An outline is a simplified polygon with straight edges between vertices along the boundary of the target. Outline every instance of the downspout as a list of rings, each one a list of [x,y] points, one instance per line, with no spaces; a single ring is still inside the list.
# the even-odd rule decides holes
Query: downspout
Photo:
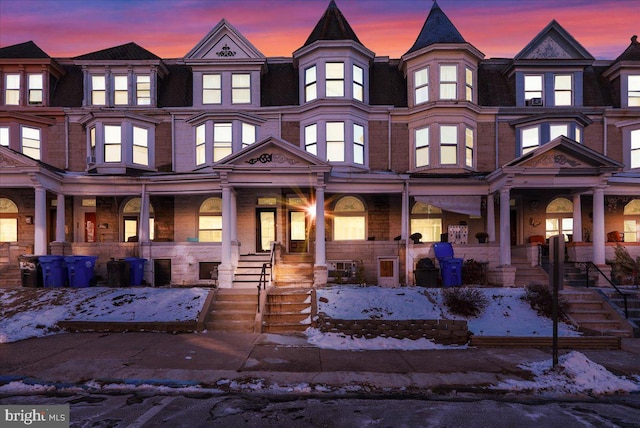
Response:
[[[282,114],[281,111],[278,115],[278,138],[282,139]]]
[[[175,114],[171,112],[171,146],[172,154],[171,152],[172,158],[172,171],[175,171],[176,167],[175,162]]]
[[[499,128],[498,123],[498,118],[496,118],[494,128],[495,126],[495,141],[494,145],[495,155],[495,166],[494,170],[497,170],[499,167],[499,143],[498,132]]]
[[[388,117],[388,165],[387,167],[388,171],[392,171],[392,162],[391,157],[392,153],[391,138],[391,112],[389,112]]]
[[[608,147],[607,130],[607,121],[606,110],[603,116],[603,156],[607,156]]]
[[[65,114],[65,170],[69,170],[69,118],[68,114]]]
[[[405,178],[403,189],[403,195],[402,199],[404,204],[401,210],[406,217],[400,221],[404,225],[401,238],[405,241],[405,285],[408,286],[411,282],[411,268],[414,263],[409,263],[410,256],[409,251],[409,234],[410,230],[409,219],[409,181]]]

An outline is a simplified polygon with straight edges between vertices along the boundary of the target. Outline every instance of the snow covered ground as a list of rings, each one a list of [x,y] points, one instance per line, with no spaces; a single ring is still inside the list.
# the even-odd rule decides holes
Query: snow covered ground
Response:
[[[0,289],[0,344],[58,333],[56,323],[61,320],[113,321],[180,321],[196,319],[201,310],[209,290],[201,288],[176,289],[140,287],[134,288],[97,288],[69,289]],[[343,285],[318,290],[319,310],[334,318],[353,319],[430,319],[443,317],[457,319],[461,317],[450,314],[442,304],[441,289],[364,287]],[[616,376],[576,351],[561,356],[558,366],[551,368],[551,360],[528,363],[520,367],[532,371],[533,381],[507,380],[493,387],[498,389],[548,394],[584,393],[603,394],[640,391],[640,377],[629,379]],[[491,302],[480,316],[468,319],[470,330],[477,335],[527,336],[531,335],[550,336],[552,325],[549,319],[539,316],[521,298],[523,289],[487,288],[482,289]],[[334,349],[424,349],[447,348],[427,340],[402,340],[387,338],[359,339],[337,334],[324,334],[310,327],[307,331],[307,342],[319,347]],[[242,385],[237,387],[271,393],[324,389],[323,385],[267,385],[259,382],[254,385]],[[52,388],[44,385],[26,385],[19,381],[0,386],[0,394],[35,392],[39,388]],[[562,336],[574,336],[579,334],[570,326],[563,324],[558,328]],[[98,385],[97,390],[114,386]],[[188,390],[202,390],[197,385]],[[116,386],[131,389],[131,385]]]

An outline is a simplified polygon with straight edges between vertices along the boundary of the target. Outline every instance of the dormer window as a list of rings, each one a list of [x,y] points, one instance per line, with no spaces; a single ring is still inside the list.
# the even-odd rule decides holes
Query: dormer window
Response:
[[[150,75],[136,75],[136,105],[151,105],[151,80]]]
[[[312,66],[305,70],[305,101],[308,102],[317,99],[317,77],[316,66]]]
[[[572,75],[554,75],[554,106],[569,106],[573,105],[572,88]]]
[[[525,101],[528,101],[534,98],[538,99],[542,99],[543,95],[543,75],[524,75],[524,85]]]
[[[28,104],[43,104],[43,74],[28,74]]]
[[[106,80],[105,75],[91,75],[91,105],[106,105]]]
[[[126,105],[129,103],[128,98],[128,79],[126,75],[115,75],[114,78],[114,105]]]
[[[203,74],[202,78],[203,84],[203,104],[220,104],[222,99],[221,94],[222,91],[221,86],[221,78],[220,74]]]
[[[440,100],[453,100],[457,99],[457,67],[454,63],[454,65],[440,65]]]
[[[329,62],[325,64],[326,86],[326,97],[344,97],[344,63],[340,62]]]
[[[640,75],[628,75],[627,78],[627,89],[628,107],[640,107]]]
[[[20,101],[20,74],[5,74],[5,105],[19,105]]]
[[[422,69],[415,71],[414,76],[414,81],[415,105],[419,104],[424,103],[429,101],[429,78],[428,74],[430,69],[427,67]]]
[[[251,104],[251,78],[250,74],[246,73],[240,74],[232,74],[232,104]]]

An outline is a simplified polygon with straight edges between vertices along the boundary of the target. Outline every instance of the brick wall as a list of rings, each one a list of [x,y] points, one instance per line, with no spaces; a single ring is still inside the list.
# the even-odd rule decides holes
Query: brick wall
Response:
[[[169,121],[158,125],[155,130],[155,166],[159,171],[166,172],[170,172],[172,169],[172,151],[171,124]]]

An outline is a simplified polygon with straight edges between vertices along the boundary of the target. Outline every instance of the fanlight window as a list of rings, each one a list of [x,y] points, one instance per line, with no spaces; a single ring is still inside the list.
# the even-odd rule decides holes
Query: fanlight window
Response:
[[[366,236],[366,210],[363,202],[358,198],[351,196],[345,196],[338,200],[335,205],[334,212],[334,240],[364,240]]]
[[[123,237],[125,242],[137,240],[141,205],[141,198],[132,198],[123,206],[124,235]],[[149,239],[154,240],[154,211],[152,205],[149,203]]]
[[[565,198],[557,198],[547,205],[546,214],[546,238],[556,235],[561,234],[565,235],[565,241],[569,240],[569,236],[573,234],[573,203],[569,200]]]
[[[18,242],[18,207],[13,201],[7,198],[0,198],[0,242]]]
[[[212,197],[205,200],[200,206],[198,222],[198,240],[201,242],[222,242],[222,199],[218,197]]]

